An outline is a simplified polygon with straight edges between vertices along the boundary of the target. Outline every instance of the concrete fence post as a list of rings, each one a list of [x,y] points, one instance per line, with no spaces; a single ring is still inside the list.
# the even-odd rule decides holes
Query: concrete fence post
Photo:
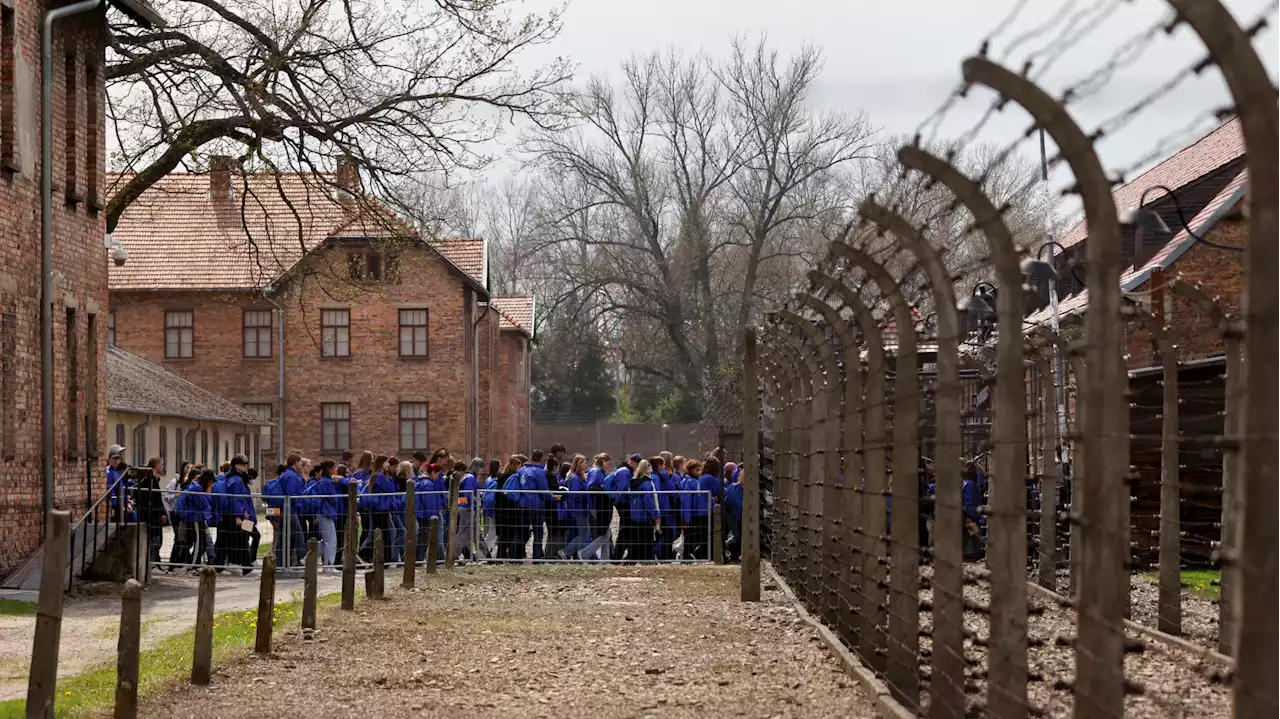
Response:
[[[760,600],[760,498],[759,493],[760,449],[759,444],[760,410],[760,395],[757,362],[756,333],[754,328],[748,328],[744,331],[743,390],[743,508],[741,546],[740,597],[743,602],[756,602]]]
[[[67,511],[55,510],[49,515],[44,552],[26,707],[26,717],[53,717],[54,711],[64,594],[63,576],[68,563],[70,516]]]
[[[319,546],[317,539],[312,538],[308,540],[308,551],[305,563],[303,605],[302,610],[301,623],[303,630],[314,630],[316,625],[318,582]]]
[[[137,715],[141,628],[141,598],[142,586],[137,580],[131,579],[125,583],[122,593],[122,607],[118,643],[117,676],[114,710],[114,719],[134,719]]]
[[[207,566],[201,569],[199,582],[191,675],[191,683],[198,686],[208,685],[211,681],[216,573],[213,567]]]

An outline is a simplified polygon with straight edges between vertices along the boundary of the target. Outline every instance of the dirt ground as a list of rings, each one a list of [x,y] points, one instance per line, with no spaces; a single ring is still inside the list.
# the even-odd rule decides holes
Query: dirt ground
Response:
[[[462,716],[471,717],[692,717],[697,716],[850,718],[875,716],[873,706],[856,682],[841,671],[810,626],[802,621],[779,589],[768,581],[760,604],[740,603],[736,567],[604,567],[529,565],[515,567],[485,566],[420,577],[417,591],[389,590],[386,602],[359,602],[355,613],[326,612],[314,637],[284,641],[270,658],[245,657],[239,664],[215,668],[215,681],[207,688],[184,687],[146,700],[140,712],[144,716],[235,717],[262,713],[317,717]]]

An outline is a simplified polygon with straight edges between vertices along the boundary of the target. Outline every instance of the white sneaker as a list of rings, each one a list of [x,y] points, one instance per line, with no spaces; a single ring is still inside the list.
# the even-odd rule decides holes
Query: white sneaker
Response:
[[[561,560],[567,560],[568,556],[561,550],[557,550],[557,558]]]

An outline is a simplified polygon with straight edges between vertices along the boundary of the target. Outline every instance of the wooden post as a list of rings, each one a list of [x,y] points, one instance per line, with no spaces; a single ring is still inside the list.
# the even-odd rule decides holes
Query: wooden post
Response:
[[[438,515],[432,515],[429,521],[429,534],[427,547],[426,564],[426,572],[429,574],[437,573],[439,524],[440,520]]]
[[[373,537],[373,598],[378,599],[383,599],[385,564],[385,557],[384,536],[381,529],[375,529]]]
[[[720,503],[715,503],[713,508],[712,535],[711,541],[712,545],[713,560],[715,564],[724,564],[723,547],[722,524],[722,511]]]
[[[358,549],[358,534],[357,521],[358,517],[357,486],[354,482],[347,485],[348,492],[347,505],[346,530],[344,540],[342,589],[341,608],[348,611],[354,610],[355,590],[356,557]]]
[[[137,715],[141,621],[141,596],[142,586],[137,580],[131,579],[125,583],[122,593],[122,606],[118,644],[117,677],[114,712],[115,719],[134,719]]]
[[[416,581],[416,549],[418,529],[417,527],[415,487],[413,481],[406,481],[405,526],[405,558],[402,579],[402,587],[406,589],[413,589]]]
[[[303,608],[302,609],[301,623],[304,630],[316,628],[318,568],[319,554],[319,544],[316,538],[310,538],[308,542],[308,551],[305,563]]]
[[[449,476],[448,515],[449,519],[446,531],[446,555],[444,559],[445,570],[451,570],[454,566],[457,542],[458,508],[460,473],[452,471]]]
[[[64,588],[63,579],[68,562],[70,517],[67,511],[54,510],[48,517],[41,580],[26,707],[26,717],[53,717],[63,608]]]
[[[365,594],[366,599],[372,599],[375,595],[375,587],[374,574],[373,570],[366,570],[363,574]]]
[[[1225,341],[1223,436],[1238,442],[1228,444],[1222,453],[1222,477],[1223,481],[1222,512],[1219,549],[1220,561],[1219,634],[1218,651],[1228,656],[1235,656],[1241,578],[1238,557],[1240,535],[1238,529],[1243,508],[1243,483],[1241,477],[1241,407],[1244,402],[1242,353],[1238,337],[1228,336]]]
[[[743,508],[741,546],[740,597],[743,602],[759,602],[761,593],[760,578],[760,513],[759,478],[760,462],[759,451],[760,401],[756,351],[756,334],[754,328],[746,328],[744,343],[743,396]]]
[[[197,685],[208,685],[211,681],[216,573],[213,567],[207,566],[201,569],[200,575],[191,677],[191,683]]]
[[[276,559],[273,552],[263,558],[259,600],[254,650],[256,654],[267,655],[271,652],[274,621]]]

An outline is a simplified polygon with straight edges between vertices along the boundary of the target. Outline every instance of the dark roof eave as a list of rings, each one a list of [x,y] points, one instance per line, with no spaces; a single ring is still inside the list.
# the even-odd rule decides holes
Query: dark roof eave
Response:
[[[168,417],[198,421],[219,422],[233,424],[259,426],[274,426],[274,422],[267,422],[255,417],[250,419],[200,415],[122,406],[108,403],[107,411],[134,414],[144,414],[159,417]]]
[[[111,4],[118,8],[126,15],[144,27],[162,29],[166,27],[167,23],[162,16],[158,14],[146,0],[109,0]]]

